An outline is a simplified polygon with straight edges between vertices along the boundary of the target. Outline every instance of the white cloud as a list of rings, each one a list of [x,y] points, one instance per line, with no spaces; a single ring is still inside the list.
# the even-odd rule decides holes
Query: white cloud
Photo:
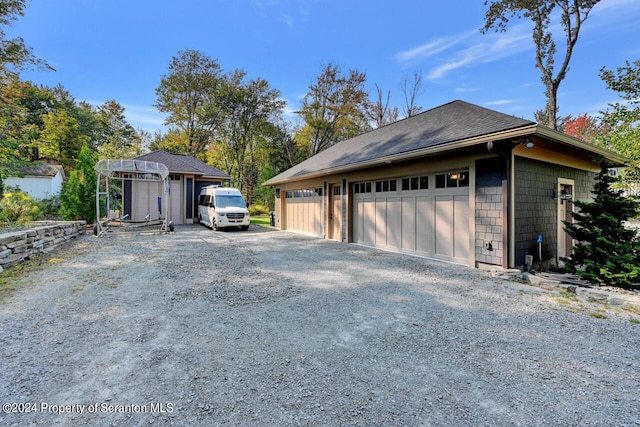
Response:
[[[165,128],[164,122],[166,115],[151,107],[130,104],[122,105],[125,109],[125,115],[129,123],[135,128],[139,127],[148,130],[160,130]]]
[[[489,106],[498,106],[512,104],[518,102],[518,100],[508,99],[501,99],[503,100],[498,100],[494,101],[484,102],[484,105]]]
[[[469,32],[454,36],[438,38],[416,47],[396,54],[396,58],[401,62],[406,62],[419,59],[424,59],[446,50],[462,42],[462,41],[476,33],[478,31],[469,31]]]
[[[427,74],[427,78],[432,79],[436,79],[444,77],[449,72],[462,67],[466,67],[481,63],[487,63],[523,52],[533,48],[533,44],[531,41],[531,32],[529,23],[522,23],[514,26],[506,33],[495,33],[483,35],[478,32],[476,36],[469,39],[470,43],[465,47],[441,56],[441,64],[430,70]]]

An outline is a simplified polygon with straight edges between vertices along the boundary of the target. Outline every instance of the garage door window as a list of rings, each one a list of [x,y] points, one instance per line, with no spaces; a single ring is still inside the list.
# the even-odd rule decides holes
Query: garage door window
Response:
[[[354,193],[356,194],[367,193],[371,193],[372,187],[371,182],[362,182],[360,183],[355,183],[354,186]]]
[[[377,181],[375,184],[376,192],[393,192],[397,191],[397,180],[393,179],[394,180],[387,180]]]
[[[402,181],[402,191],[420,190],[428,189],[428,176],[421,176],[417,177],[403,178]]]
[[[460,171],[458,172],[452,172],[445,174],[436,174],[436,188],[446,188],[469,187],[468,171]]]

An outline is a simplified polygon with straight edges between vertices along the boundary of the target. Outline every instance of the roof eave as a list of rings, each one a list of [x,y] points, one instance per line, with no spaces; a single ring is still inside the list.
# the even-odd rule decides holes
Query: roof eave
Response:
[[[368,168],[433,155],[444,153],[496,140],[515,138],[532,134],[535,130],[537,124],[533,124],[505,131],[484,135],[474,137],[430,147],[405,152],[381,157],[374,159],[326,169],[300,176],[296,176],[278,180],[271,179],[264,182],[263,185],[270,186],[296,181],[303,179],[311,179],[342,172]]]
[[[611,150],[581,140],[561,132],[559,132],[545,126],[537,125],[535,132],[536,135],[547,139],[559,142],[580,150],[590,152],[596,155],[604,158],[614,163],[612,166],[623,166],[627,164],[628,159],[621,155]]]

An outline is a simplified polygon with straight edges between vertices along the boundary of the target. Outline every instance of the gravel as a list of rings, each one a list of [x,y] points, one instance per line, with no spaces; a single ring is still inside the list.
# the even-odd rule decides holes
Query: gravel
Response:
[[[252,226],[248,232],[214,232],[196,225],[177,227],[175,235],[127,234],[99,238],[86,234],[60,252],[47,257],[23,279],[19,290],[0,304],[0,425],[85,426],[210,425],[439,425],[456,426],[483,425],[533,426],[537,425],[640,426],[640,325],[636,323],[640,313],[583,301],[519,283],[494,278],[480,270]]]

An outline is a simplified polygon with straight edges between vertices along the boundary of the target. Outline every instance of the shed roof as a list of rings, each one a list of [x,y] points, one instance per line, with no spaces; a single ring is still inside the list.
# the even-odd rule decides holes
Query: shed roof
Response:
[[[29,164],[16,168],[15,171],[21,174],[26,176],[41,177],[55,177],[59,172],[64,180],[65,177],[64,168],[60,165],[52,165],[38,162],[34,162]]]
[[[214,178],[226,180],[230,179],[229,175],[212,166],[207,164],[192,156],[180,154],[168,153],[162,149],[136,157],[135,159],[140,160],[151,161],[165,164],[171,173],[186,173],[198,175],[207,178]]]

